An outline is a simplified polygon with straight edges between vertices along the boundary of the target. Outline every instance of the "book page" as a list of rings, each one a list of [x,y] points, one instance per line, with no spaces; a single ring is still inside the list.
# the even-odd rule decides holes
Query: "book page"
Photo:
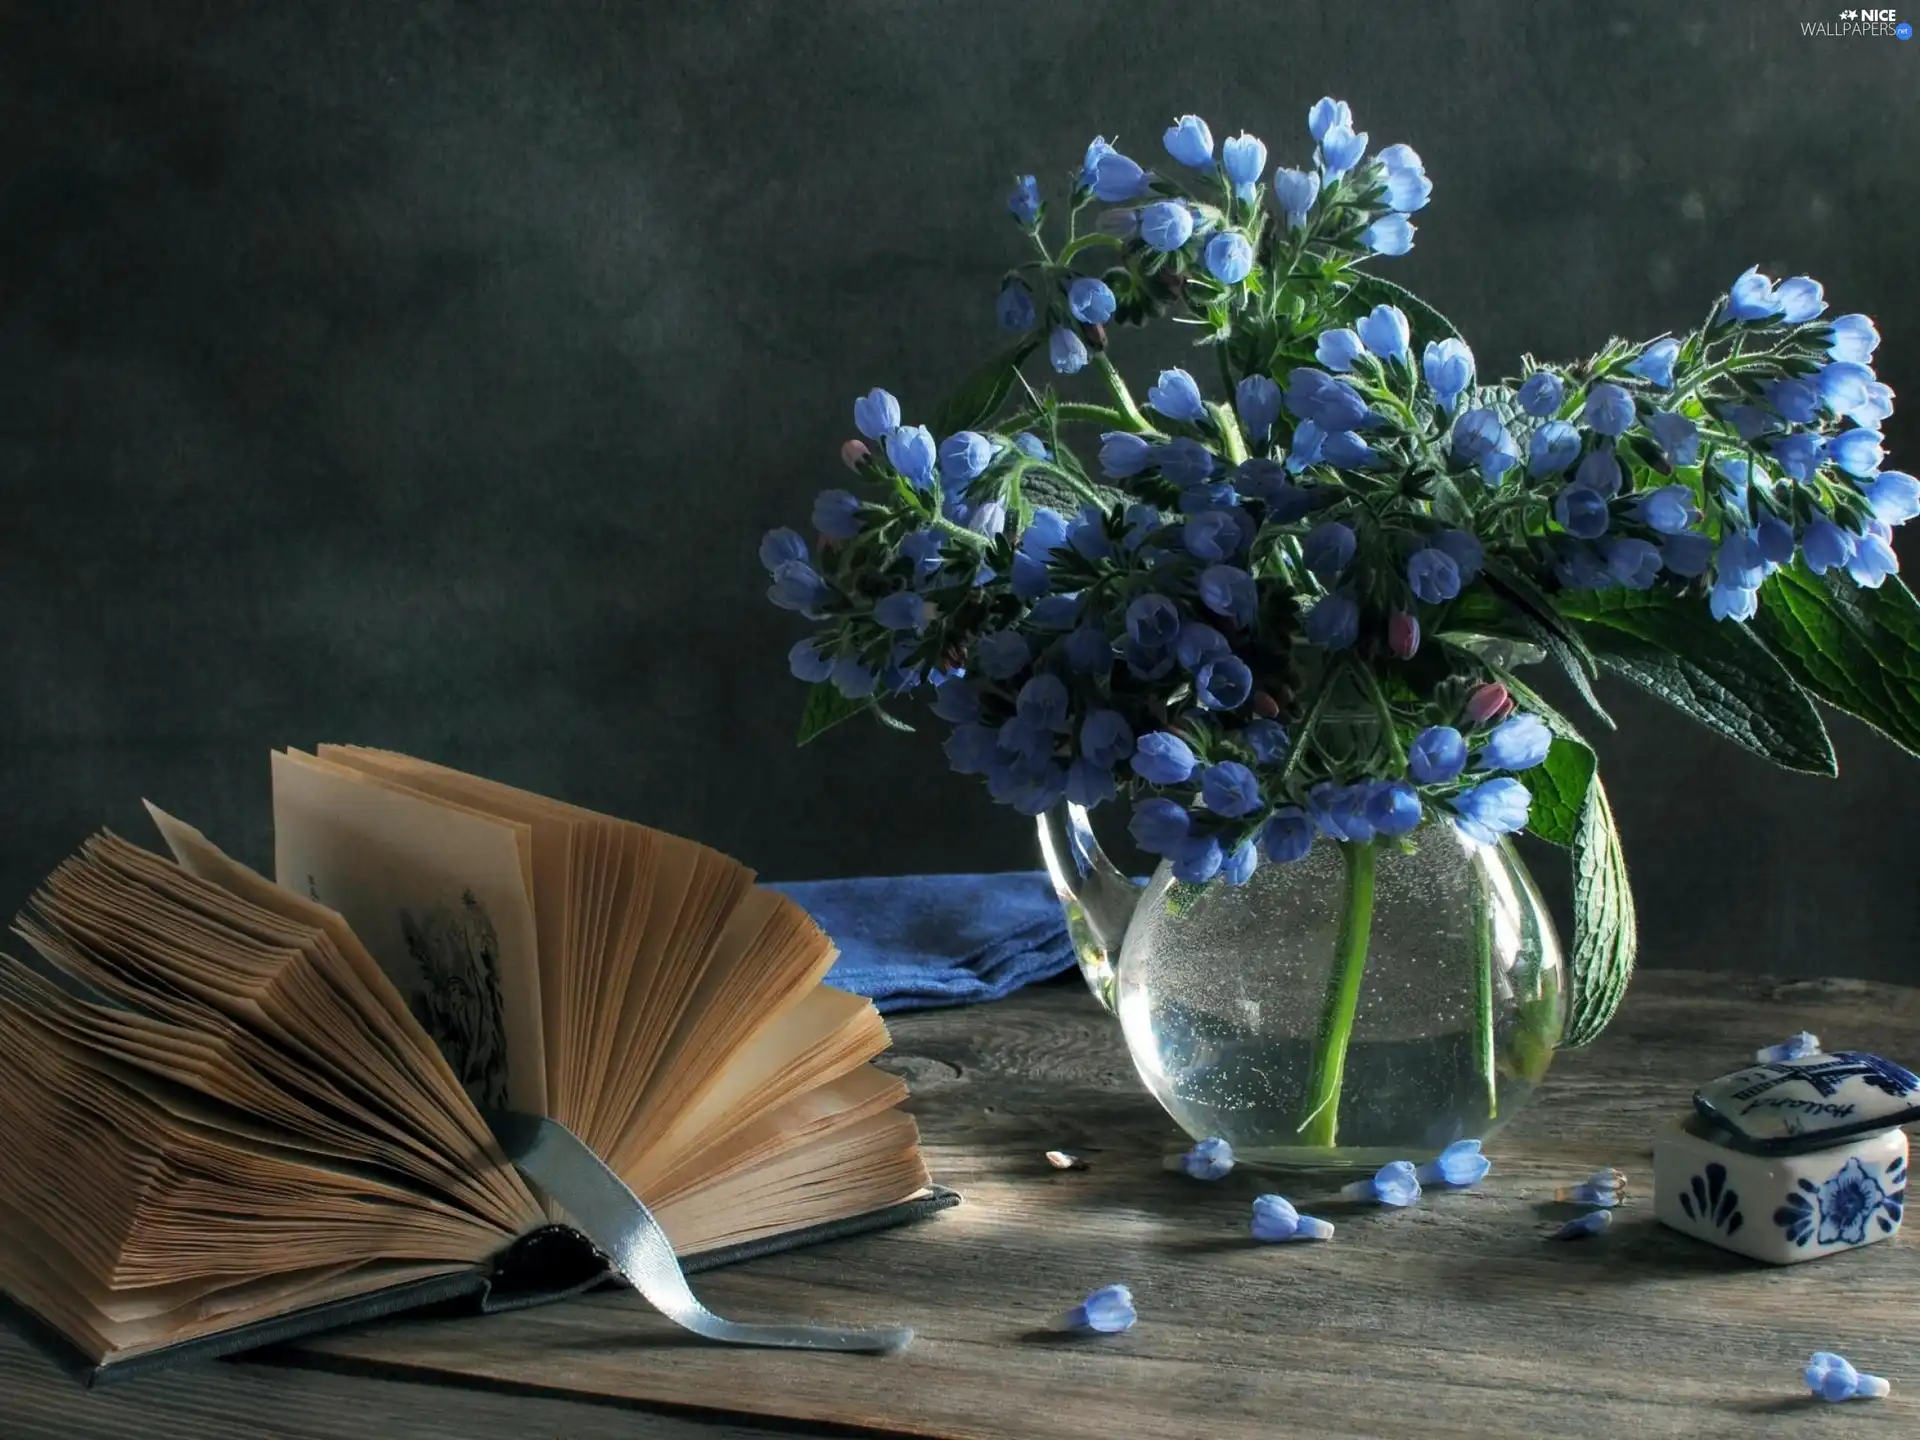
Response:
[[[339,913],[387,973],[478,1105],[547,1113],[536,921],[531,884],[531,841],[529,827],[441,801],[296,751],[272,755],[276,880]]]

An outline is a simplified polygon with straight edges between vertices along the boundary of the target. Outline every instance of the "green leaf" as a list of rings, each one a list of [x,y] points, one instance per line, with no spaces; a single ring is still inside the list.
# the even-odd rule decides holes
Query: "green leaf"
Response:
[[[1558,602],[1563,615],[1574,622],[1604,669],[1636,684],[1717,733],[1784,768],[1830,777],[1838,773],[1832,747],[1818,712],[1795,679],[1743,624],[1715,621],[1700,599],[1651,591],[1609,590],[1564,595]]]
[[[1598,674],[1598,664],[1588,647],[1560,612],[1556,601],[1545,594],[1531,579],[1499,557],[1488,556],[1484,566],[1484,580],[1491,590],[1510,604],[1531,636],[1561,667],[1589,709],[1610,729],[1617,728],[1591,688],[1590,679]]]
[[[1380,304],[1395,306],[1407,316],[1411,333],[1417,347],[1431,341],[1462,338],[1457,328],[1445,317],[1413,293],[1394,283],[1369,274],[1358,273],[1348,293],[1348,302],[1357,307],[1356,314],[1363,314]]]
[[[830,682],[816,682],[809,687],[801,721],[797,744],[804,746],[826,731],[868,708],[870,701],[846,699]]]
[[[904,733],[916,733],[913,726],[895,716],[876,703],[871,708],[874,715],[885,727]]]
[[[1920,603],[1898,578],[1888,578],[1879,589],[1864,589],[1837,572],[1816,578],[1799,560],[1776,571],[1762,588],[1760,609],[1751,625],[1795,681],[1818,698],[1867,723],[1911,753],[1920,754]]]
[[[1020,364],[1039,342],[1029,336],[975,370],[936,411],[930,424],[936,439],[985,424],[997,413],[1011,389]]]
[[[1574,935],[1569,963],[1573,982],[1570,1013],[1561,1044],[1571,1049],[1592,1043],[1614,1016],[1626,992],[1637,952],[1637,921],[1626,864],[1603,785],[1596,774],[1590,785],[1577,834],[1572,848]]]

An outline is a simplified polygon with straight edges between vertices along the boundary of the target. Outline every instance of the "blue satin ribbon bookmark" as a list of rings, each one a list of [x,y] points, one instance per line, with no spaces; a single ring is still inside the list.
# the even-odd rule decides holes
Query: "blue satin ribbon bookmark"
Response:
[[[914,1332],[906,1328],[853,1329],[813,1324],[742,1323],[726,1320],[708,1311],[692,1293],[666,1233],[636,1195],[571,1131],[552,1119],[516,1112],[488,1110],[482,1112],[512,1163],[530,1181],[568,1211],[571,1219],[650,1305],[683,1328],[718,1342],[747,1346],[869,1353],[895,1353],[909,1345]]]

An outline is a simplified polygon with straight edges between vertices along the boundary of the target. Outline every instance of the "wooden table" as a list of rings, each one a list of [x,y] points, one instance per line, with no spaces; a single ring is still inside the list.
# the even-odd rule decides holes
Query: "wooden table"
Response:
[[[1859,1254],[1780,1270],[1754,1265],[1658,1228],[1645,1197],[1653,1124],[1685,1106],[1692,1084],[1798,1029],[1911,1062],[1920,1052],[1920,990],[1842,981],[1791,983],[1669,972],[1641,975],[1621,1016],[1594,1048],[1560,1057],[1543,1096],[1489,1147],[1496,1169],[1479,1190],[1430,1196],[1413,1210],[1343,1213],[1331,1244],[1266,1247],[1245,1239],[1250,1197],[1275,1183],[1241,1170],[1209,1186],[1161,1170],[1179,1135],[1137,1084],[1116,1028],[1074,984],[1042,987],[997,1005],[898,1018],[893,1065],[910,1080],[935,1175],[967,1194],[964,1207],[910,1229],[833,1244],[699,1277],[696,1287],[721,1314],[910,1323],[919,1334],[908,1353],[885,1359],[729,1350],[691,1342],[623,1292],[485,1320],[393,1321],[243,1362],[216,1363],[85,1394],[23,1340],[0,1331],[0,1435],[62,1437],[276,1436],[755,1437],[843,1434],[1093,1440],[1262,1436],[1920,1435],[1920,1244],[1905,1235]],[[1543,1242],[1552,1188],[1606,1163],[1622,1166],[1642,1187],[1605,1238],[1567,1245]],[[1837,1409],[1804,1396],[1798,1376],[1809,1352],[1833,1348],[1895,1383],[1889,1400]],[[1066,1338],[1045,1328],[1057,1312],[1109,1281],[1132,1286],[1141,1319],[1123,1336]],[[1090,1171],[1053,1172],[1040,1153],[1058,1146],[1092,1158]]]

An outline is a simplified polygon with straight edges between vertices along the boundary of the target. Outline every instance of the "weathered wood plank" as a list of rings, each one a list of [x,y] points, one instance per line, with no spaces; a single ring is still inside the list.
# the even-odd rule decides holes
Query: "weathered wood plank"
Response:
[[[309,1343],[302,1353],[350,1359],[410,1378],[482,1378],[573,1392],[955,1437],[1267,1436],[1280,1432],[1369,1436],[1415,1429],[1430,1435],[1800,1435],[1832,1420],[1798,1391],[1798,1369],[1814,1348],[1835,1348],[1896,1382],[1893,1396],[1858,1417],[1898,1434],[1920,1424],[1920,1335],[1884,1320],[1920,1301],[1920,1253],[1905,1237],[1854,1256],[1775,1271],[1660,1230],[1645,1200],[1652,1124],[1683,1109],[1693,1084],[1803,1026],[1829,1040],[1910,1059],[1920,1047],[1920,991],[1848,982],[1790,984],[1668,972],[1642,975],[1621,1017],[1593,1050],[1562,1056],[1540,1101],[1489,1147],[1497,1169],[1475,1193],[1435,1195],[1407,1213],[1317,1208],[1341,1226],[1330,1245],[1259,1247],[1245,1239],[1250,1196],[1281,1187],[1305,1203],[1314,1189],[1239,1172],[1210,1187],[1162,1172],[1159,1157],[1180,1138],[1137,1084],[1117,1031],[1082,992],[1050,987],[989,1007],[898,1020],[896,1068],[910,1077],[936,1176],[966,1191],[966,1206],[913,1229],[830,1245],[700,1277],[700,1292],[722,1313],[911,1323],[920,1334],[909,1353],[888,1359],[733,1351],[692,1344],[625,1294],[470,1322],[399,1321]],[[1606,1163],[1625,1167],[1643,1187],[1606,1238],[1568,1246],[1544,1243],[1552,1188]],[[1126,1336],[1062,1339],[1042,1327],[1092,1287],[1115,1280],[1133,1286],[1142,1319]],[[1051,1146],[1092,1157],[1091,1171],[1054,1173],[1039,1158]]]

